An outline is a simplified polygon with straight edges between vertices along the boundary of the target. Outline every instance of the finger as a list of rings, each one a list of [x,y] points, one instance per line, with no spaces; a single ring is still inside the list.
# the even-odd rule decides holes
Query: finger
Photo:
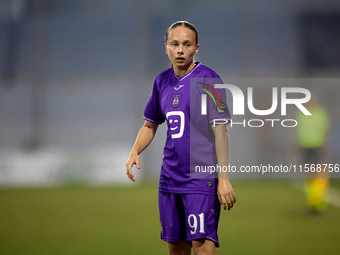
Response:
[[[228,209],[229,211],[232,207],[232,203],[228,203]]]
[[[230,210],[233,206],[234,204],[233,203],[229,203],[228,206],[228,210]]]
[[[233,204],[237,203],[236,202],[236,196],[234,192],[233,191],[230,195],[230,199]]]
[[[227,204],[226,200],[224,196],[221,196],[221,202],[220,200],[221,204],[221,206],[222,204],[225,211],[227,208]]]
[[[132,165],[134,164],[131,164],[127,163],[126,166],[127,170],[127,174],[130,180],[133,180],[131,181],[135,182],[134,176],[132,172]]]
[[[132,172],[132,171],[131,169],[128,173],[128,175],[129,179],[133,181],[134,183],[135,181],[135,180],[134,176]]]
[[[230,203],[228,203],[228,210],[230,210],[234,205],[234,203],[232,202]]]
[[[218,191],[217,193],[220,204],[222,204],[222,200],[220,195]]]
[[[129,163],[126,163],[126,173],[129,178],[130,176],[130,168]]]
[[[134,183],[135,181],[134,175],[131,170],[130,175],[129,179],[130,178]]]
[[[223,202],[222,197],[219,192],[217,193],[220,204],[223,205]],[[225,211],[225,208],[224,209]]]
[[[133,174],[132,171],[129,178],[134,182],[135,182],[135,179]]]
[[[136,160],[136,166],[139,170],[140,168],[140,161],[139,156]]]
[[[227,196],[226,195],[226,199],[228,206],[228,210],[229,210],[233,207],[234,201],[233,203],[233,199],[231,195]]]
[[[233,205],[236,201],[236,196],[234,192],[230,193],[226,195],[226,199],[228,203],[233,203]]]
[[[235,202],[234,196],[231,194],[227,197],[230,199],[227,199],[231,202],[230,203],[234,204]]]

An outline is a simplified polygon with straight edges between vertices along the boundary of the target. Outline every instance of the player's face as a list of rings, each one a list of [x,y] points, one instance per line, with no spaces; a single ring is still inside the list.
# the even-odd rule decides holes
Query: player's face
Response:
[[[187,69],[193,62],[194,57],[198,52],[199,44],[196,45],[196,37],[195,32],[183,26],[179,26],[170,30],[168,36],[168,40],[165,45],[166,52],[174,68],[183,69]]]

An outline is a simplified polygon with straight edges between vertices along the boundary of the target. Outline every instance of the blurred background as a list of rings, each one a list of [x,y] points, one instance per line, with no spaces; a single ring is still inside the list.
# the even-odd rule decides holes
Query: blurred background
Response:
[[[167,125],[161,125],[153,142],[141,155],[141,171],[135,170],[137,184],[133,185],[126,176],[125,164],[138,131],[143,124],[143,112],[156,76],[170,65],[164,46],[166,29],[175,21],[186,20],[194,24],[199,32],[200,49],[197,59],[217,72],[225,82],[239,86],[247,97],[247,87],[253,87],[254,108],[270,109],[272,87],[305,87],[316,93],[331,119],[329,163],[339,163],[340,147],[339,79],[340,63],[340,0],[298,0],[292,1],[270,0],[253,1],[155,0],[0,0],[0,168],[1,254],[163,254],[167,250],[158,237],[157,186]],[[241,203],[229,216],[232,220],[222,223],[234,230],[233,234],[222,232],[221,237],[232,241],[233,246],[227,248],[233,254],[277,254],[333,254],[338,248],[339,194],[333,198],[335,206],[325,218],[311,219],[302,214],[304,202],[303,192],[274,180],[258,184],[241,178],[236,184]],[[229,128],[231,141],[231,165],[284,164],[299,163],[296,128],[271,127],[269,123],[261,128],[251,128],[238,125]],[[280,116],[280,105],[272,116],[255,116],[246,110],[245,116],[234,116],[235,121],[272,118],[293,120],[298,109],[288,105],[287,116]],[[54,189],[54,187],[76,187],[81,190]],[[263,178],[263,176],[248,174],[247,178]],[[100,188],[92,190],[83,189],[89,185]],[[227,95],[230,109],[232,105],[231,95]],[[254,210],[252,216],[244,213]],[[140,252],[139,246],[144,248],[145,253]],[[256,203],[259,196],[263,203]],[[135,206],[127,210],[127,204]],[[245,235],[255,232],[259,235]],[[241,240],[248,240],[246,246]]]
[[[305,78],[294,84],[287,80],[235,82],[247,97],[247,87],[254,87],[254,106],[258,109],[270,109],[272,87],[292,86],[305,87],[313,86],[331,117],[332,159],[340,153],[340,128],[337,96],[340,91],[337,78],[340,67],[340,1],[305,1],[186,1],[168,0],[164,1],[142,0],[129,1],[101,0],[96,1],[84,0],[1,0],[0,7],[0,185],[82,183],[104,184],[129,183],[125,175],[125,163],[137,133],[143,122],[143,111],[157,74],[169,67],[169,61],[164,49],[166,29],[176,20],[187,20],[195,24],[199,32],[200,49],[198,60],[215,70],[227,84],[230,78]],[[295,130],[280,127],[244,128],[239,125],[231,129],[231,164],[236,165],[246,165],[266,163],[288,163],[294,150]],[[142,171],[138,172],[140,180],[158,180],[166,129],[166,125],[162,125],[152,145],[142,155]],[[240,121],[259,118],[247,112],[245,118],[234,117]],[[288,109],[287,118],[293,118],[297,108],[292,106]],[[276,117],[282,117],[278,108]],[[318,81],[309,78],[326,78]]]

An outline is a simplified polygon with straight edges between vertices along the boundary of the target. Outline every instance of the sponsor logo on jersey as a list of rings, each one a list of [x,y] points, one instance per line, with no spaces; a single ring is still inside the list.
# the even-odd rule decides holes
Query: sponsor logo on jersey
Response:
[[[180,138],[183,136],[185,124],[185,117],[184,112],[180,111],[171,111],[166,113],[166,119],[168,120],[169,128],[171,132],[171,136],[174,140],[176,138]]]

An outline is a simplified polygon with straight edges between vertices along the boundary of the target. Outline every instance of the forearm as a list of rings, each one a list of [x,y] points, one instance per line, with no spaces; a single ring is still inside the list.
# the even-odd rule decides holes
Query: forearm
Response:
[[[227,127],[224,125],[217,125],[219,126],[213,127],[213,129],[215,136],[215,143],[217,159],[218,165],[223,169],[228,168],[229,164],[229,137]],[[234,192],[231,184],[228,177],[228,172],[219,171],[218,176],[218,181],[217,194],[220,202],[223,206],[225,211],[228,208],[229,211],[233,206],[236,201],[236,196]]]
[[[131,151],[131,153],[137,153],[138,155],[150,144],[154,137],[158,126],[158,124],[146,123],[145,123],[138,133],[135,143]]]
[[[219,127],[217,126],[215,130],[215,146],[216,150],[217,162],[220,167],[224,169],[228,169],[229,161],[229,137],[227,128],[224,126]],[[228,172],[221,172],[220,170],[218,177],[221,178],[228,178]]]

